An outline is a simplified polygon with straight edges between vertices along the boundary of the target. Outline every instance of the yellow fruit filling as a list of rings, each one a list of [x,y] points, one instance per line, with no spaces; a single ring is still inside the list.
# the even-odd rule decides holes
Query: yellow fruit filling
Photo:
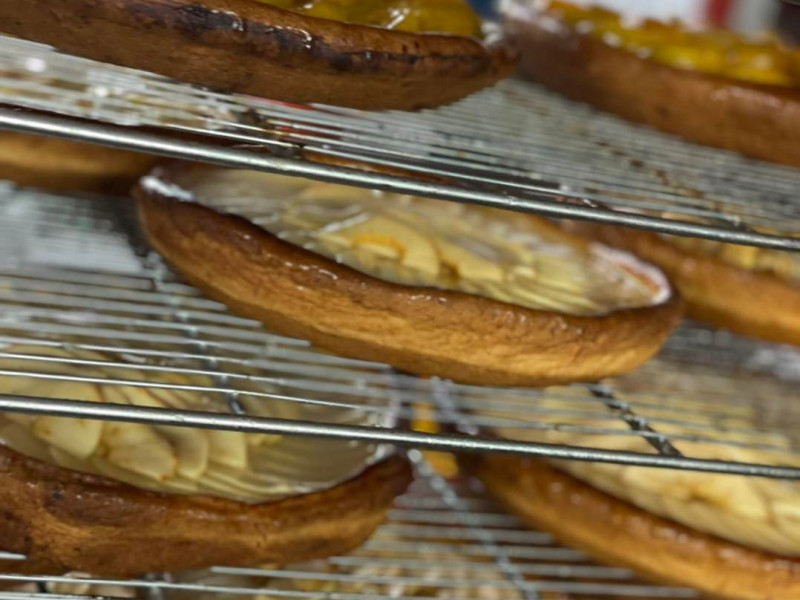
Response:
[[[734,32],[719,30],[693,30],[676,21],[665,23],[648,19],[640,22],[630,22],[615,12],[595,6],[580,6],[559,0],[552,0],[546,4],[546,14],[555,17],[580,33],[591,35],[607,43],[668,66],[711,74],[752,83],[790,87],[800,86],[800,52],[785,45],[774,36],[757,38]]]
[[[367,25],[414,33],[441,33],[461,36],[482,37],[480,19],[465,0],[390,0],[386,1],[366,0],[255,0],[263,3],[315,17],[355,24]]]
[[[240,215],[279,238],[379,279],[410,286],[453,290],[529,308],[578,315],[601,315],[621,309],[648,306],[664,301],[668,292],[660,273],[626,255],[599,245],[585,243],[565,235],[546,222],[530,216],[396,194],[354,188],[256,172],[211,170],[186,173],[177,182],[198,202],[220,212]],[[159,180],[145,181],[145,185],[162,185]]]

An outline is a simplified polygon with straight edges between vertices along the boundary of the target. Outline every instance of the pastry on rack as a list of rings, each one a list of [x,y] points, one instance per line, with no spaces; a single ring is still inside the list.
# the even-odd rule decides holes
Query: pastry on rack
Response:
[[[245,566],[265,562],[283,563],[319,558],[349,550],[361,544],[383,520],[385,512],[410,481],[410,468],[405,458],[387,455],[386,448],[369,444],[130,423],[5,413],[0,416],[0,551],[25,554],[27,561],[0,561],[0,568],[13,572],[57,574],[75,570],[106,576],[130,576],[145,572],[205,568],[217,564]],[[208,376],[174,369],[148,368],[111,360],[109,355],[71,347],[15,346],[5,349],[0,368],[17,374],[0,377],[1,393],[158,408],[228,412],[228,405]],[[277,391],[264,384],[255,387],[261,396],[248,394],[245,386],[240,398],[241,407],[250,415],[365,425],[375,423],[360,410],[312,406],[262,396]]]
[[[700,239],[665,235],[618,227],[575,222],[563,224],[568,230],[630,252],[663,269],[686,302],[689,316],[735,332],[773,342],[800,345],[800,257],[797,253],[732,244]]]
[[[350,357],[385,362],[410,373],[484,385],[525,385],[595,379],[635,368],[656,352],[680,317],[681,304],[660,271],[625,254],[566,234],[543,220],[514,213],[334,185],[264,173],[216,169],[191,164],[161,168],[143,179],[136,190],[141,225],[152,246],[187,280],[242,315],[262,321],[278,333],[306,339],[321,348]]]
[[[465,0],[152,0],[0,0],[0,32],[48,44],[76,55],[150,71],[220,90],[261,96],[289,102],[314,102],[368,109],[417,109],[450,103],[498,81],[513,70],[517,54],[497,33],[486,30]]]
[[[10,132],[0,132],[0,180],[8,180],[20,185],[53,190],[125,193],[136,180],[155,166],[159,159],[153,156],[128,151],[57,139]]]
[[[698,143],[736,151],[755,158],[800,167],[800,52],[785,46],[775,38],[751,38],[735,32],[693,30],[675,22],[663,23],[654,21],[630,22],[610,10],[559,0],[504,0],[503,9],[508,32],[519,43],[522,52],[521,67],[524,74],[571,98],[586,102],[630,120],[643,123]]]
[[[742,600],[800,599],[800,487],[797,482],[750,477],[577,461],[553,461],[496,455],[463,458],[466,468],[479,476],[491,495],[530,526],[550,532],[561,542],[585,552],[601,562],[633,568],[643,576],[659,582],[691,586],[712,597]],[[759,395],[766,403],[783,397],[794,388],[744,375],[731,378],[715,377],[700,389],[692,389],[700,379],[686,375],[690,367],[670,372],[655,360],[640,372],[619,380],[614,389],[618,406],[630,405],[640,419],[664,437],[650,436],[656,444],[665,440],[686,457],[800,467],[793,440],[767,423],[757,402],[749,402]],[[643,453],[656,452],[644,437],[648,431],[634,431],[587,390],[572,388],[549,388],[535,401],[522,397],[515,403],[505,396],[502,410],[481,409],[475,423],[508,423],[490,430],[501,438]],[[653,384],[666,377],[675,378],[674,385]],[[733,398],[746,400],[739,403],[729,402]]]

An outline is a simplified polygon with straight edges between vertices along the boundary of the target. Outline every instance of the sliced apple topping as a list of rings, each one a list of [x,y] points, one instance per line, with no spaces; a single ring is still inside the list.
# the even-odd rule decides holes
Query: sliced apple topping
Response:
[[[239,432],[215,430],[209,432],[210,452],[210,461],[233,469],[242,470],[246,469],[248,465],[248,436]],[[258,437],[261,434],[253,434]]]
[[[153,428],[137,423],[123,423],[109,422],[104,424],[103,448],[100,454],[111,462],[136,473],[161,481],[166,479],[174,474],[177,468],[177,459],[170,444],[155,432]]]
[[[724,539],[784,556],[800,557],[800,486],[796,482],[765,478],[702,473],[680,470],[574,461],[556,461],[555,466],[605,492],[657,515]],[[623,403],[634,390],[638,416],[657,422],[657,428],[684,455],[719,461],[799,467],[800,460],[793,452],[790,438],[777,431],[764,431],[760,422],[760,408],[746,403],[722,405],[716,402],[703,406],[696,399],[697,391],[687,390],[687,399],[682,399],[676,392],[648,395],[646,391],[630,385],[632,380],[623,378],[616,385],[615,395]],[[513,399],[505,408],[481,410],[479,415],[502,422],[527,421],[550,424],[553,428],[527,427],[522,424],[494,427],[495,433],[502,438],[643,453],[654,452],[644,437],[631,434],[627,424],[614,417],[609,417],[604,406],[595,403],[590,390],[577,388],[550,388],[537,400],[541,411],[534,414],[514,409]],[[714,378],[716,396],[745,396],[752,391],[752,374],[724,381]],[[570,418],[570,428],[557,427],[564,421],[565,410],[587,416]],[[579,431],[583,428],[607,431],[603,436]],[[646,389],[651,389],[650,375],[643,375],[639,385],[646,382]],[[660,384],[668,390],[662,370]],[[519,397],[521,407],[527,400]]]
[[[101,422],[94,420],[41,416],[36,418],[31,428],[32,432],[39,438],[49,444],[65,451],[79,458],[86,458],[96,451],[100,442],[102,426]]]
[[[279,238],[377,278],[400,284],[456,290],[530,308],[582,315],[600,315],[620,309],[650,306],[663,300],[664,281],[654,282],[651,271],[630,257],[622,258],[566,235],[547,222],[534,217],[466,205],[306,181],[304,188],[295,179],[273,174],[211,170],[193,172],[182,182],[200,203],[218,211],[242,216]]]
[[[338,455],[327,483],[333,484],[360,470],[374,451],[368,444],[336,452],[314,443],[298,447],[292,443],[285,449],[282,436],[117,422],[22,414],[2,413],[0,417],[0,443],[28,456],[69,469],[97,474],[145,489],[178,494],[210,494],[247,502],[257,502],[311,489],[302,483],[305,473],[314,473],[311,479],[316,482],[320,456]],[[152,408],[229,412],[228,399],[213,391],[213,381],[207,376],[155,369],[143,370],[98,353],[68,349],[19,346],[3,349],[14,357],[0,358],[0,370],[17,371],[19,375],[0,377],[0,393],[128,405]],[[296,403],[265,398],[246,398],[243,392],[242,404],[250,414],[276,418],[312,418]],[[290,463],[296,474],[296,480],[275,475],[274,461]],[[246,389],[263,393],[273,389],[266,383],[248,380]],[[102,384],[78,380],[82,378],[113,379],[115,384]],[[343,456],[349,457],[341,466]]]

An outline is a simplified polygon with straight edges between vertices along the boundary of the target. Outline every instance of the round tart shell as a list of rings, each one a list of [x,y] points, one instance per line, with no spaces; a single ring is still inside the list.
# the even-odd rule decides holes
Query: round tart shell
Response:
[[[571,98],[588,103],[632,121],[639,122],[701,144],[736,151],[753,158],[794,166],[800,165],[800,90],[776,86],[752,84],[723,77],[670,67],[611,46],[586,34],[580,34],[546,15],[537,15],[531,9],[528,15],[506,16],[507,30],[521,48],[521,70],[527,76]]]
[[[403,492],[411,479],[411,469],[405,458],[393,457],[373,465],[356,478],[324,491],[253,505],[213,497],[160,494],[146,491],[106,478],[53,466],[0,446],[0,550],[27,555],[27,561],[0,561],[0,570],[16,573],[61,574],[75,570],[102,576],[132,576],[140,573],[205,568],[218,564],[241,566],[269,563],[280,564],[321,558],[349,551],[364,542],[384,518],[395,497]]]
[[[529,526],[549,532],[565,544],[587,553],[599,561],[612,565],[632,568],[647,578],[663,583],[693,587],[711,596],[743,600],[800,599],[800,560],[773,555],[741,546],[691,529],[647,512],[592,487],[540,460],[503,456],[487,455],[464,457],[463,464],[481,479],[492,496]]]
[[[566,225],[569,230],[596,239],[600,242],[632,252],[644,260],[659,266],[668,276],[686,301],[688,316],[742,334],[777,343],[800,345],[800,288],[776,276],[731,265],[717,258],[688,252],[653,233],[617,227],[574,222]]]
[[[430,288],[401,285],[374,278],[282,240],[242,218],[219,213],[195,203],[177,201],[139,186],[136,190],[140,223],[152,246],[189,282],[241,315],[261,321],[280,334],[309,340],[320,348],[348,357],[388,363],[399,369],[422,376],[438,376],[476,385],[534,386],[577,381],[592,381],[635,368],[655,354],[680,318],[683,303],[673,292],[663,304],[613,312],[605,316],[587,317],[526,308],[460,292]]]
[[[60,191],[127,192],[137,179],[154,167],[160,159],[156,157],[132,152],[57,139],[9,132],[0,132],[0,179],[12,181],[20,185]]]
[[[0,31],[54,46],[58,49],[84,57],[145,70],[224,91],[255,95],[289,102],[322,103],[365,109],[416,109],[448,104],[502,79],[513,71],[517,53],[503,40],[482,42],[468,37],[431,34],[414,34],[311,17],[250,0],[0,0]]]

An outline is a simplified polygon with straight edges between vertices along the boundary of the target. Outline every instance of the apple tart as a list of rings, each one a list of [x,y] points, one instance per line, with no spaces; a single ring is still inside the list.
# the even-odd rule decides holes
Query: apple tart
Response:
[[[27,555],[28,560],[0,565],[14,572],[57,574],[77,570],[104,576],[131,576],[138,573],[203,568],[218,564],[246,566],[265,562],[281,563],[325,557],[360,545],[383,520],[385,512],[410,481],[410,469],[403,457],[387,455],[386,448],[358,443],[60,417],[4,413],[0,415],[0,550]],[[13,346],[0,361],[0,368],[20,374],[0,376],[0,392],[9,394],[168,409],[227,412],[227,403],[215,389],[208,376],[152,369],[106,366],[110,357],[96,352],[63,347]],[[241,403],[250,415],[369,425],[360,411],[320,407],[243,395]],[[26,355],[36,355],[36,375],[30,374],[32,361]]]
[[[160,169],[142,179],[136,191],[140,223],[152,246],[189,282],[244,316],[260,320],[279,333],[309,340],[319,347],[346,356],[389,363],[399,369],[426,377],[434,375],[481,385],[527,385],[596,379],[635,368],[655,353],[680,317],[681,303],[659,270],[624,253],[566,234],[542,219],[465,205],[313,182],[271,174],[179,165]]]

